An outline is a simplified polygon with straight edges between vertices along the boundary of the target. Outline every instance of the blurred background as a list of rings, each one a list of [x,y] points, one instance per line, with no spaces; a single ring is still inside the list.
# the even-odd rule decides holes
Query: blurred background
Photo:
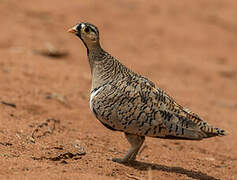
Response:
[[[74,0],[69,1],[61,0],[40,0],[36,1],[28,0],[0,0],[0,116],[0,160],[1,164],[0,177],[12,179],[18,176],[22,178],[48,178],[91,179],[95,178],[108,179],[130,179],[134,177],[142,179],[147,179],[151,173],[154,179],[235,179],[237,174],[236,170],[237,154],[236,128],[237,106],[237,21],[237,2],[233,0],[199,0],[195,1],[185,0],[179,2],[172,0],[149,1],[141,0],[119,0],[101,1],[91,0],[84,1]],[[109,131],[96,120],[89,109],[89,95],[91,84],[90,71],[85,48],[81,40],[66,31],[78,22],[90,22],[99,28],[102,47],[111,54],[134,71],[147,77],[173,97],[181,104],[190,108],[210,123],[228,131],[230,135],[225,137],[209,139],[201,142],[164,140],[148,138],[143,152],[139,155],[138,160],[145,163],[140,163],[130,166],[121,165],[112,162],[107,159],[116,156],[121,156],[126,152],[128,145],[122,134]],[[75,156],[75,142],[86,151],[86,155],[68,158],[63,158],[68,151]],[[33,137],[35,130],[41,134]],[[60,157],[58,161],[51,160],[56,157]],[[46,120],[53,117],[53,121]],[[152,170],[148,172],[150,166]]]

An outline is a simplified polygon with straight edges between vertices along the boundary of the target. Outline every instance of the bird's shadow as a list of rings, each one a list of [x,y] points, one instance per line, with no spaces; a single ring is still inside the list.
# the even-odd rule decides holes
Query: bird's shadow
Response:
[[[199,171],[196,171],[185,169],[181,167],[171,167],[163,165],[161,165],[153,163],[148,163],[137,161],[132,161],[134,162],[124,163],[125,166],[127,166],[143,171],[147,171],[150,167],[151,169],[152,170],[165,171],[165,172],[181,174],[186,175],[194,179],[201,180],[220,180],[216,178],[208,175]]]

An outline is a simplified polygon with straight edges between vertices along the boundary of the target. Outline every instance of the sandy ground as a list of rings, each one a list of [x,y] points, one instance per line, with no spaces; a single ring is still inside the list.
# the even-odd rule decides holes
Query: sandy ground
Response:
[[[172,0],[150,1],[141,0],[99,1],[29,0],[20,1],[16,0],[0,0],[0,121],[0,179],[139,179],[178,179],[214,179],[232,180],[237,179],[237,76],[237,10],[237,2],[233,0],[201,0],[195,1],[185,0],[177,2]],[[120,164],[110,161],[111,157],[123,156],[129,147],[122,133],[109,131],[97,121],[89,109],[90,71],[86,55],[86,50],[81,41],[65,31],[79,21],[87,21],[96,24],[100,30],[102,47],[129,67],[150,79],[172,96],[181,104],[187,106],[210,123],[228,131],[230,135],[223,137],[219,137],[198,141],[170,140],[147,138],[142,153],[139,154],[136,162],[127,164]]]

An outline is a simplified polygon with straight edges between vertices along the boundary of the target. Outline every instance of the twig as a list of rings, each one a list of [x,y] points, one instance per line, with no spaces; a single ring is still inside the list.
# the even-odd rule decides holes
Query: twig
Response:
[[[2,104],[15,108],[16,108],[16,104],[7,102],[5,101],[1,101]]]
[[[12,143],[4,142],[0,142],[0,145],[7,146],[12,146]]]
[[[58,156],[54,157],[48,157],[42,156],[38,158],[39,157],[32,157],[33,160],[45,160],[43,159],[54,161],[59,161],[63,159],[71,159],[75,157],[76,156],[80,157],[86,155],[86,154],[85,152],[77,153],[74,154],[70,152],[65,152],[67,153],[59,154]]]
[[[126,174],[128,178],[134,179],[137,180],[142,180],[142,178],[136,176],[131,174]]]
[[[31,134],[30,139],[33,143],[35,139],[36,138],[40,138],[44,136],[46,136],[46,134],[52,134],[55,129],[56,125],[56,123],[60,123],[60,120],[58,120],[51,118],[52,119],[48,119],[44,122],[37,126],[37,128],[33,130],[33,132]],[[36,136],[35,133],[40,132],[38,131],[42,128],[46,127],[47,127],[47,130],[41,133],[43,134]],[[52,122],[53,124],[51,128],[49,127],[49,123]]]

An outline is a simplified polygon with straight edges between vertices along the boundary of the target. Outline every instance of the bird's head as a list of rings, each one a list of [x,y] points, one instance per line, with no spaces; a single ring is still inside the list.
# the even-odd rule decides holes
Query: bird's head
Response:
[[[94,47],[99,46],[99,33],[98,29],[95,25],[88,23],[81,22],[81,23],[76,24],[76,25],[68,30],[68,32],[72,33],[79,37],[83,42],[87,48],[91,48]]]

